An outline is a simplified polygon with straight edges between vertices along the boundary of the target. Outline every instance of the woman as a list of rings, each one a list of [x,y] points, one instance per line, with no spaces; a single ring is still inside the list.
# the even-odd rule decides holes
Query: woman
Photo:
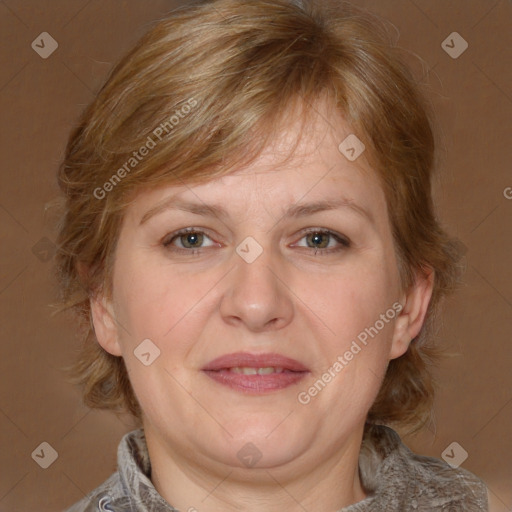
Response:
[[[433,391],[428,366],[435,353],[429,344],[434,314],[443,296],[453,289],[458,277],[459,246],[435,221],[430,189],[435,144],[426,108],[409,73],[379,23],[345,3],[220,0],[182,9],[157,24],[117,66],[71,136],[59,177],[67,208],[60,235],[58,262],[66,306],[74,307],[91,326],[76,372],[88,406],[129,410],[140,422],[141,429],[126,435],[118,449],[118,472],[70,510],[154,511],[280,510],[339,511],[488,511],[485,485],[468,471],[410,452],[389,425],[421,425],[432,405]]]

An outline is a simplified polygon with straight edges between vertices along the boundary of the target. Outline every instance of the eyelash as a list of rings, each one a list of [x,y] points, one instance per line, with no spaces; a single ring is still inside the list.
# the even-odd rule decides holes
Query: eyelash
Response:
[[[308,252],[313,251],[313,255],[324,255],[339,252],[347,249],[351,247],[351,243],[349,239],[335,232],[321,228],[309,228],[303,232],[299,241],[311,234],[328,235],[340,245],[334,248],[324,248],[300,247],[307,250]],[[197,228],[189,227],[170,234],[162,240],[162,245],[171,251],[189,255],[198,255],[207,248],[202,247],[196,248],[185,248],[172,246],[172,242],[184,235],[191,233],[203,235],[213,241],[204,230]]]
[[[339,245],[333,248],[323,248],[302,247],[309,251],[313,251],[313,255],[325,255],[340,252],[345,250],[351,247],[351,243],[348,238],[333,231],[325,229],[319,228],[309,228],[304,231],[299,241],[311,234],[328,235],[330,238],[335,240]]]
[[[163,246],[171,251],[179,253],[185,253],[188,255],[195,255],[199,254],[204,247],[190,249],[178,247],[174,247],[171,245],[174,240],[178,239],[182,236],[191,233],[204,235],[211,240],[207,233],[199,228],[189,227],[170,234],[163,239],[162,244]]]

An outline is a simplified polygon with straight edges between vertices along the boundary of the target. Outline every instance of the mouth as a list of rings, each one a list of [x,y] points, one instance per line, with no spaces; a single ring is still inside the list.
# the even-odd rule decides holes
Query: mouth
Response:
[[[240,352],[222,356],[211,361],[202,370],[207,376],[218,383],[240,392],[252,394],[261,394],[286,388],[302,380],[311,371],[301,363],[293,359],[277,354],[253,354]]]

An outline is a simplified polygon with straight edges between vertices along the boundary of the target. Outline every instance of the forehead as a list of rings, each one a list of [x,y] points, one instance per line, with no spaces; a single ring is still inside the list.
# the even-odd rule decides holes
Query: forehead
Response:
[[[345,141],[355,137],[349,124],[325,101],[320,101],[310,110],[306,123],[291,110],[280,122],[278,128],[273,130],[276,135],[253,162],[200,184],[189,185],[185,182],[164,186],[139,194],[132,206],[138,214],[172,197],[182,200],[221,204],[226,208],[257,203],[269,209],[278,209],[286,205],[303,201],[335,200],[341,197],[353,201],[379,213],[386,209],[385,200],[376,172],[370,168],[363,151],[358,158],[352,160],[347,157]]]

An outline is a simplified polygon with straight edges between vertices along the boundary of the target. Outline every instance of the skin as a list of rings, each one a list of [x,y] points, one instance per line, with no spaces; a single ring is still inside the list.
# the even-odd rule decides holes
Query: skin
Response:
[[[143,420],[152,466],[152,480],[159,493],[179,510],[221,511],[335,511],[366,497],[358,476],[358,456],[366,415],[376,397],[389,361],[403,354],[422,326],[432,290],[433,275],[419,276],[411,290],[401,289],[384,193],[363,155],[352,163],[338,151],[338,145],[352,131],[342,118],[333,119],[332,108],[321,102],[310,133],[302,139],[292,160],[282,165],[283,157],[300,130],[297,121],[282,126],[281,137],[248,167],[204,184],[187,187],[174,185],[140,193],[125,214],[114,263],[112,300],[99,295],[91,301],[95,331],[99,342],[109,353],[123,357],[134,389],[143,410]],[[200,369],[217,356],[240,351],[258,354],[275,352],[298,360],[311,370],[299,384],[266,394],[248,395],[217,384]],[[398,300],[404,307],[306,406],[298,402],[297,393],[308,389],[350,346],[359,333],[373,324]],[[292,217],[285,215],[288,207],[344,197],[367,211],[369,219],[348,206]],[[224,214],[220,217],[164,207],[141,224],[146,213],[170,199],[175,202],[222,206]],[[144,366],[132,352],[146,338],[150,338],[162,353],[150,366]],[[248,235],[257,241],[263,252],[253,263],[246,263],[235,250]],[[187,226],[206,233],[202,248],[194,251],[180,246],[191,239],[172,235]],[[331,231],[351,240],[348,248],[326,235],[319,237],[326,248],[318,248],[303,230]],[[250,469],[236,455],[247,442],[253,443],[263,457]]]

